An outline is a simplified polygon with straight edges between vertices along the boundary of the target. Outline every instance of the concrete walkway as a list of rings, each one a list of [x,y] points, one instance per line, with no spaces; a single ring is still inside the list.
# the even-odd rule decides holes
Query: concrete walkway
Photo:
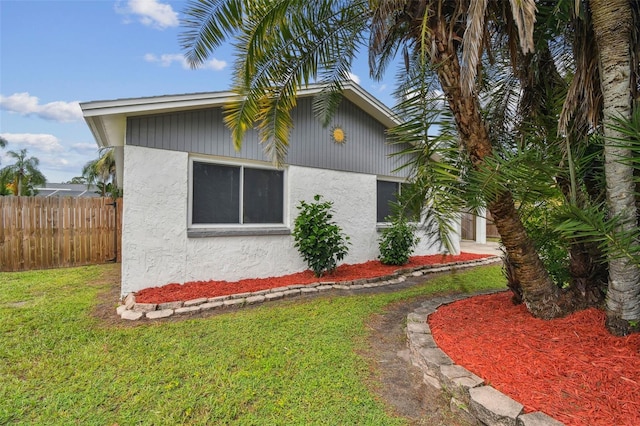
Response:
[[[501,256],[502,252],[500,249],[500,242],[489,242],[489,241],[485,244],[481,244],[471,240],[462,240],[460,244],[460,248],[461,252],[469,253],[484,254],[489,254]]]

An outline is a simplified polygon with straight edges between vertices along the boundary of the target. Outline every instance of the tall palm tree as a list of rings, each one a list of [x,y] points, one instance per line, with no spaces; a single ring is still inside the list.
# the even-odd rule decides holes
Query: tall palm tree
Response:
[[[226,39],[233,37],[238,54],[234,87],[241,99],[228,107],[225,120],[232,130],[234,145],[240,148],[245,130],[257,126],[266,150],[279,165],[283,162],[292,123],[290,112],[295,106],[297,89],[313,80],[325,83],[327,88],[314,104],[317,113],[326,123],[338,104],[341,82],[347,78],[353,58],[362,46],[369,49],[372,74],[379,77],[398,51],[405,52],[405,57],[415,56],[435,74],[454,118],[462,147],[473,168],[482,169],[495,152],[482,114],[475,78],[483,52],[488,54],[494,40],[503,40],[508,46],[528,52],[533,49],[532,32],[535,19],[535,4],[534,0],[486,1],[391,1],[282,1],[202,0],[189,3],[183,24],[187,30],[181,35],[187,58],[195,67]],[[523,291],[523,298],[530,311],[538,317],[549,318],[562,314],[565,309],[559,305],[559,289],[551,280],[523,226],[510,191],[504,189],[486,201]],[[501,39],[489,39],[488,34],[502,18],[508,22],[501,27],[508,30]]]
[[[566,36],[573,45],[573,64],[569,68],[573,74],[559,122],[560,133],[574,136],[568,154],[574,150],[591,153],[588,157],[596,158],[592,148],[585,146],[584,141],[590,142],[597,138],[603,139],[602,166],[589,172],[585,187],[588,196],[572,209],[561,227],[563,231],[591,244],[599,243],[598,249],[606,253],[608,274],[607,297],[607,325],[613,334],[626,334],[640,319],[640,257],[638,224],[638,194],[631,160],[638,157],[630,149],[634,133],[624,134],[623,127],[616,124],[620,120],[628,120],[633,113],[632,103],[640,91],[640,3],[632,0],[610,1],[577,0],[563,3],[564,8],[568,6]],[[590,185],[600,173],[606,184],[606,203],[600,202],[598,193],[592,191],[599,185]]]
[[[633,156],[630,146],[624,143],[626,137],[615,125],[615,118],[631,119],[632,109],[633,72],[639,65],[632,63],[632,29],[634,24],[632,4],[631,0],[590,0],[589,5],[593,19],[593,30],[597,41],[603,110],[603,118],[605,169],[607,188],[607,204],[610,214],[620,220],[615,231],[620,235],[634,232],[638,227],[638,217],[636,185],[633,166],[627,161]],[[619,334],[625,334],[630,322],[640,321],[640,264],[626,257],[611,255],[609,259],[609,282],[607,298],[607,317],[609,329]]]
[[[117,187],[116,176],[116,164],[113,149],[106,149],[101,151],[99,158],[90,161],[85,164],[82,170],[82,176],[86,181],[88,187],[93,184],[100,183],[101,196],[106,196],[107,189],[107,185],[110,181],[113,187]]]
[[[37,157],[27,157],[27,149],[22,149],[18,152],[12,151],[7,151],[8,155],[16,160],[14,164],[7,166],[3,169],[11,179],[16,182],[16,195],[31,195],[32,189],[35,185],[43,185],[47,180],[38,168],[39,160]]]

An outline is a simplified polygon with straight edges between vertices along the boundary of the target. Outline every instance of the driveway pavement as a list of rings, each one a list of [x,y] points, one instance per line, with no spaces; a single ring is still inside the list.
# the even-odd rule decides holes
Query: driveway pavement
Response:
[[[462,240],[460,244],[460,248],[461,252],[481,254],[491,254],[500,256],[502,253],[500,249],[500,243],[496,242],[489,242],[489,241],[485,244],[480,244],[470,240]]]

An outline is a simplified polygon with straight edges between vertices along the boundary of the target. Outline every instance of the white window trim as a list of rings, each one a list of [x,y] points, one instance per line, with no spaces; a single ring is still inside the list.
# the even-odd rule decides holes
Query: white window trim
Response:
[[[401,184],[409,182],[405,179],[389,178],[381,177],[383,178],[377,177],[376,182],[376,186],[378,181],[392,182],[396,182]],[[376,231],[380,232],[385,229],[388,229],[392,227],[392,222],[376,222]],[[407,223],[418,226],[422,223],[422,218],[418,221],[412,221]],[[377,200],[377,187],[376,189],[376,202]],[[402,191],[402,185],[400,185],[400,191]],[[376,220],[377,218],[377,210],[376,212]]]
[[[188,178],[188,198],[187,231],[188,237],[193,238],[223,236],[281,235],[288,235],[292,233],[288,224],[288,167],[279,169],[269,164],[259,162],[237,161],[193,155],[189,157]],[[193,166],[194,162],[200,162],[226,166],[237,167],[241,168],[240,179],[239,217],[241,221],[243,217],[244,168],[272,170],[283,172],[283,203],[282,207],[283,223],[249,224],[240,223],[228,224],[193,224]]]
[[[377,184],[379,181],[386,182],[396,183],[400,184],[399,189],[401,192],[402,183],[408,182],[404,179],[392,178],[386,177],[382,177],[378,176],[376,179],[376,230],[380,230],[392,227],[391,226],[391,222],[386,221],[380,222],[377,221],[377,199],[378,195],[377,188]]]

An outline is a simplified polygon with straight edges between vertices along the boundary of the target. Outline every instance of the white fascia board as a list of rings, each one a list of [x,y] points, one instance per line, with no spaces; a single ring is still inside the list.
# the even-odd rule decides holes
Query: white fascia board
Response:
[[[343,95],[352,102],[376,119],[389,128],[399,125],[401,121],[397,115],[393,111],[372,95],[366,91],[359,85],[350,81],[343,86]]]
[[[237,100],[238,96],[231,92],[210,92],[208,93],[199,93],[175,95],[169,95],[150,97],[121,99],[101,101],[95,101],[80,103],[81,108],[85,117],[122,114],[126,116],[144,115],[165,112],[179,111],[204,107],[213,107],[223,105],[233,100]]]
[[[394,127],[401,123],[401,120],[385,105],[355,82],[350,80],[342,83],[343,96],[388,128]],[[299,97],[312,96],[321,92],[324,86],[316,84],[297,91]]]

